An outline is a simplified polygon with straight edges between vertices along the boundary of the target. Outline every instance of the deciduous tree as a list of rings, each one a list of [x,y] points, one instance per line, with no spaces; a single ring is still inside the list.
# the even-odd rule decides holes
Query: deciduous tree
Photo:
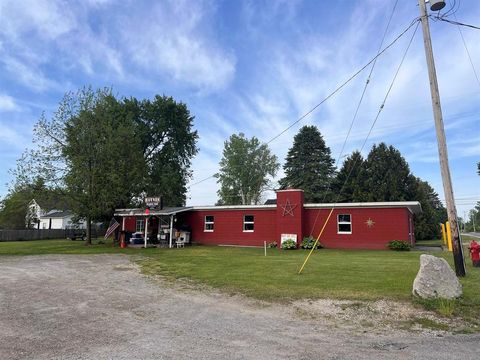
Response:
[[[223,156],[220,162],[220,169],[216,176],[220,184],[219,197],[219,203],[232,205],[235,204],[258,204],[261,200],[262,193],[268,186],[270,182],[268,176],[274,177],[279,167],[276,156],[272,154],[266,144],[261,144],[255,136],[250,139],[246,138],[244,133],[230,135],[230,138],[224,144]]]
[[[194,118],[184,103],[175,101],[172,97],[156,95],[153,100],[144,100],[140,101],[134,98],[124,100],[125,107],[132,113],[135,126],[135,135],[139,139],[147,168],[144,190],[147,195],[163,195],[164,205],[177,206],[185,205],[186,198],[186,185],[191,176],[191,159],[197,154],[198,150],[196,143],[198,139],[198,132],[193,130],[193,124]]]

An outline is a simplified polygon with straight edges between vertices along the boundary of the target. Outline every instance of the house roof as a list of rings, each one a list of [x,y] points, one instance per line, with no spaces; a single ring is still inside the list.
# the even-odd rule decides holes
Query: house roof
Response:
[[[70,210],[60,211],[54,210],[40,217],[41,219],[50,218],[63,218],[67,217],[72,216],[72,212]]]
[[[193,207],[167,207],[162,209],[156,210],[158,209],[150,209],[148,216],[167,216],[172,215],[193,209]],[[146,209],[142,208],[134,208],[132,209],[116,209],[114,215],[115,216],[147,216]]]
[[[61,211],[59,210],[65,211],[69,209],[69,207],[66,200],[62,198],[58,198],[46,197],[48,198],[38,199],[32,199],[31,203],[34,202],[44,211],[47,211],[54,210]]]

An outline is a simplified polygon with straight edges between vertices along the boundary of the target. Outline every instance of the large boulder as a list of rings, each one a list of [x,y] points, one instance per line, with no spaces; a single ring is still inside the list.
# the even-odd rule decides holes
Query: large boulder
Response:
[[[422,298],[437,298],[452,299],[460,297],[462,294],[462,286],[452,269],[450,267],[446,260],[430,255],[422,254],[420,257],[420,268],[413,284],[413,294]]]

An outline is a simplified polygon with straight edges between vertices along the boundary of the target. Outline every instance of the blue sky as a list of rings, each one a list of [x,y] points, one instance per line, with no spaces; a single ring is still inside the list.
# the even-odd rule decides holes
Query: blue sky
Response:
[[[200,152],[193,160],[194,183],[216,172],[225,140],[233,133],[242,132],[266,142],[309,110],[375,55],[394,4],[394,0],[286,1],[118,1],[0,0],[0,196],[5,194],[11,177],[8,173],[25,148],[31,146],[32,127],[44,110],[47,116],[55,110],[64,93],[88,85],[95,87],[112,86],[119,96],[148,98],[158,94],[166,94],[186,103],[195,117],[195,127],[198,131]],[[480,84],[475,77],[457,27],[443,22],[430,22],[446,130],[452,176],[459,217],[480,199],[480,178],[476,173],[476,162],[480,160]],[[398,148],[409,163],[413,173],[427,181],[443,196],[422,35],[419,28],[383,111],[363,152],[367,154],[372,144],[383,141]],[[339,93],[269,146],[282,163],[295,134],[302,125],[317,125],[337,159],[368,74],[368,68]],[[413,28],[379,59],[344,153],[359,149],[378,110],[412,33]],[[398,2],[385,42],[389,43],[418,16],[417,0],[403,0]],[[190,188],[188,205],[213,204],[216,200],[217,183],[212,179]],[[476,70],[480,74],[480,31],[462,27],[462,32]],[[472,0],[463,0],[455,15],[459,21],[479,25],[480,2]]]

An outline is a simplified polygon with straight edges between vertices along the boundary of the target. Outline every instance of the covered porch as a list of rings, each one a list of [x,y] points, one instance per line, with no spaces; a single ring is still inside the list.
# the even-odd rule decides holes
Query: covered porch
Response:
[[[121,218],[121,230],[127,237],[127,241],[134,238],[137,239],[142,238],[143,242],[143,247],[152,246],[167,247],[171,248],[175,246],[183,245],[190,242],[190,236],[191,230],[188,225],[182,221],[180,214],[192,209],[192,207],[170,207],[172,208],[154,209],[147,209],[138,208],[130,209],[116,209],[114,216]]]

